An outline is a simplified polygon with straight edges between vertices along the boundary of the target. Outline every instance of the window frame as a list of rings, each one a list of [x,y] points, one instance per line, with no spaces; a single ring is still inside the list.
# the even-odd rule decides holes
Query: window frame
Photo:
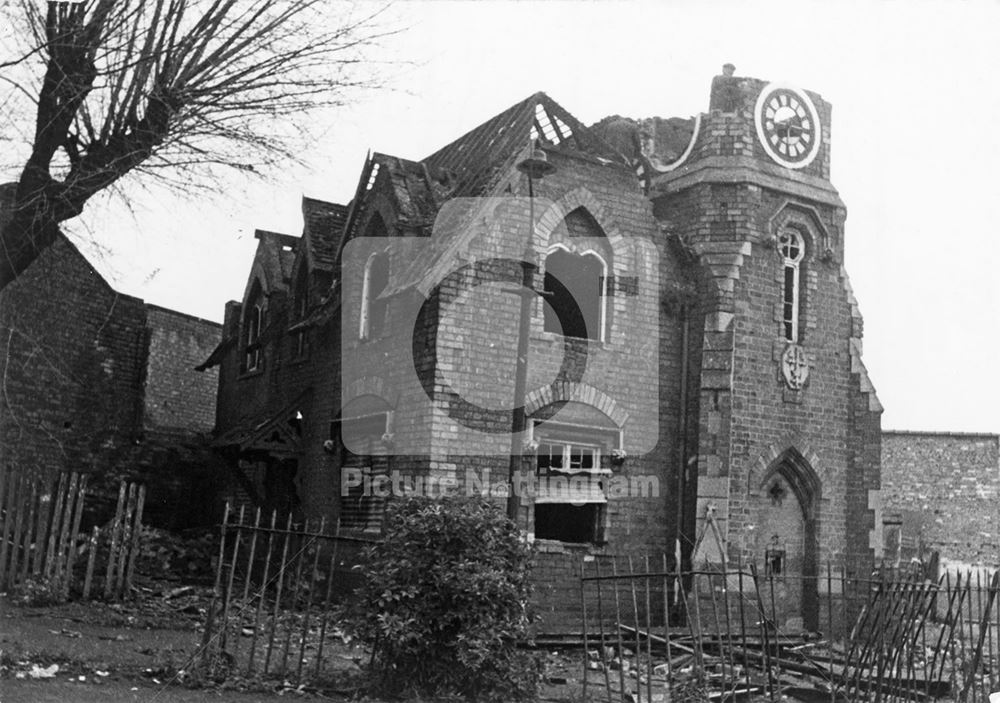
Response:
[[[255,373],[262,370],[264,361],[263,349],[261,344],[261,340],[265,319],[264,294],[259,284],[255,283],[247,302],[247,309],[243,317],[243,351],[241,363],[241,372],[245,374]]]
[[[596,337],[578,337],[563,334],[559,331],[548,329],[546,322],[548,317],[545,313],[545,305],[543,301],[543,331],[550,334],[554,334],[575,339],[584,339],[594,342],[605,342],[608,336],[607,327],[608,316],[607,311],[608,298],[609,268],[608,262],[602,253],[592,248],[588,248],[582,251],[578,251],[562,242],[558,242],[547,247],[545,254],[545,267],[543,271],[543,289],[550,295],[556,293],[545,288],[545,278],[549,275],[548,264],[550,256],[558,251],[580,258],[594,257],[601,265],[601,272],[598,277],[599,287],[597,302],[598,331]],[[549,306],[559,318],[555,306],[550,304]]]
[[[390,259],[388,251],[380,251],[371,253],[365,263],[362,282],[358,337],[362,341],[370,341],[379,337],[384,333],[387,314],[385,300],[379,302],[378,298],[388,285],[390,273]],[[372,271],[376,262],[381,259],[385,260],[386,273],[385,282],[380,290],[373,297],[371,287]],[[381,318],[376,326],[378,328],[372,331],[373,309]],[[378,303],[378,308],[374,305]]]
[[[802,335],[800,328],[802,300],[801,270],[806,250],[806,238],[800,230],[793,226],[785,226],[780,231],[777,238],[778,251],[782,258],[782,286],[781,311],[782,333],[785,340],[790,343],[800,343]]]
[[[604,546],[607,542],[608,518],[608,480],[615,474],[610,467],[613,450],[621,444],[621,430],[583,425],[575,425],[538,420],[534,420],[530,426],[533,442],[537,444],[534,454],[534,475],[536,486],[533,510],[537,511],[537,505],[558,505],[580,507],[572,501],[539,500],[540,491],[538,482],[543,478],[548,479],[554,476],[562,476],[570,480],[574,477],[585,475],[591,483],[596,481],[603,495],[603,501],[587,501],[581,504],[594,506],[592,532],[585,541],[569,541],[547,536],[539,536],[537,529],[537,514],[532,518],[532,534],[534,539],[574,546]],[[562,468],[539,467],[539,452],[544,445],[562,447]],[[573,469],[571,459],[574,447],[593,451],[593,467]]]

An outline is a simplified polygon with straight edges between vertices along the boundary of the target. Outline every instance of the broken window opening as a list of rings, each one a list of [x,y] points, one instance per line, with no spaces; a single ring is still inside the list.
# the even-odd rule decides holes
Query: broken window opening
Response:
[[[247,310],[244,320],[244,345],[243,372],[252,372],[260,369],[263,361],[263,355],[260,339],[264,321],[263,297],[259,285],[255,283],[248,299]]]
[[[372,254],[369,258],[365,268],[362,286],[362,294],[359,337],[363,340],[369,340],[379,337],[384,330],[387,313],[387,300],[378,298],[388,284],[389,274],[389,258],[385,252]]]
[[[570,251],[563,245],[556,245],[550,249],[545,262],[544,289],[548,295],[544,307],[544,330],[570,337],[605,341],[605,313],[607,266],[603,258],[592,250],[579,255]]]
[[[578,506],[558,503],[560,504],[535,504],[535,538],[578,544],[590,544],[599,542],[598,536],[602,531],[604,505],[596,504],[587,504]]]
[[[804,244],[801,236],[795,229],[785,228],[779,238],[779,249],[783,258],[783,311],[782,316],[784,336],[788,342],[798,342],[801,336],[799,328],[800,312],[800,267],[804,254]]]
[[[541,435],[536,452],[538,487],[534,508],[534,538],[580,544],[596,544],[605,542],[606,480],[611,472],[601,465],[608,447],[614,446],[616,440],[609,434],[604,443],[594,443],[594,432],[593,428],[557,427],[550,424],[544,431],[537,421],[534,430]],[[591,441],[579,441],[588,437]]]

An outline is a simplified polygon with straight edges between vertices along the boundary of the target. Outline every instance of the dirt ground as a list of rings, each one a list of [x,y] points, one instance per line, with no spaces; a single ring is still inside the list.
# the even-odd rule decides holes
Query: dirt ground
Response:
[[[147,607],[96,603],[37,607],[28,607],[0,595],[0,703],[47,701],[162,701],[166,703],[216,700],[238,702],[275,701],[301,697],[320,699],[328,696],[300,693],[290,686],[275,692],[243,692],[222,688],[194,689],[184,688],[181,672],[190,667],[201,638],[198,625],[202,615],[197,605],[180,602],[161,603],[159,608],[148,607],[156,598],[147,599]]]
[[[243,691],[243,682],[229,682],[204,688],[186,688],[183,671],[189,670],[202,638],[201,628],[208,592],[205,588],[177,597],[165,597],[167,590],[150,589],[134,604],[76,603],[31,608],[0,593],[0,703],[29,703],[53,701],[87,703],[91,701],[183,703],[198,701],[222,701],[226,703],[248,703],[295,700],[349,700],[342,692],[301,690],[287,684],[276,690]],[[578,686],[573,685],[579,654],[561,655],[546,653],[546,670],[555,682],[542,686],[542,701],[572,701],[578,697]]]

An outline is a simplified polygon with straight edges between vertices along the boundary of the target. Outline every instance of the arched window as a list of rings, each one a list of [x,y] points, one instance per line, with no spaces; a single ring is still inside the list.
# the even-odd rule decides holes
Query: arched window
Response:
[[[784,228],[779,236],[779,250],[783,259],[783,328],[785,339],[790,342],[798,342],[800,338],[799,326],[801,302],[800,282],[801,274],[800,270],[805,251],[804,241],[800,233],[795,228]]]
[[[260,340],[264,322],[263,296],[259,284],[254,282],[250,295],[247,300],[243,323],[244,339],[244,349],[243,372],[251,372],[261,368],[263,361],[263,351],[261,347]]]
[[[589,251],[582,254],[573,253],[563,246],[557,244],[549,250],[545,263],[544,289],[547,294],[544,309],[544,330],[566,336],[603,341],[605,336],[605,290],[607,275],[607,266],[603,258],[595,252]]]
[[[389,272],[389,257],[385,252],[372,254],[366,264],[363,277],[359,337],[364,340],[378,338],[382,333],[385,325],[387,309],[386,300],[378,298],[388,284]]]

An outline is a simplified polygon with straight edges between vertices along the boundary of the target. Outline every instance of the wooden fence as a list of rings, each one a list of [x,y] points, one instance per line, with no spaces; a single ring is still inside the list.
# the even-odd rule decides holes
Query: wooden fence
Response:
[[[121,483],[115,520],[103,530],[95,526],[89,537],[79,533],[87,491],[88,475],[75,473],[62,473],[53,481],[9,469],[0,473],[0,590],[13,591],[24,588],[31,582],[44,584],[53,598],[66,599],[79,593],[85,599],[90,597],[95,579],[94,570],[100,554],[107,564],[103,585],[103,594],[106,599],[120,598],[126,595],[131,582],[138,545],[145,488],[134,484]],[[78,560],[85,555],[87,559],[84,582],[81,586],[76,567]]]
[[[212,676],[226,676],[230,671],[248,676],[275,677],[300,684],[314,681],[326,674],[334,659],[329,647],[339,636],[331,606],[347,580],[342,564],[355,564],[359,548],[373,540],[341,536],[335,525],[332,533],[324,519],[297,525],[290,514],[282,517],[275,511],[267,517],[258,507],[251,516],[244,505],[235,516],[226,503],[213,600],[206,621],[200,652],[203,664],[210,668]]]
[[[860,580],[830,567],[811,581],[819,580],[820,633],[782,629],[783,615],[774,595],[802,576],[758,572],[755,565],[681,572],[667,570],[665,556],[659,564],[610,557],[602,568],[600,561],[580,566],[580,595],[584,646],[583,669],[584,700],[637,703],[670,700],[788,700],[897,702],[940,699],[986,703],[990,692],[1000,690],[1000,610],[996,601],[1000,587],[1000,570],[985,578],[982,573],[947,574],[935,581],[918,572],[878,573]],[[845,599],[862,596],[861,608],[851,620],[843,620],[858,609],[845,606]]]

